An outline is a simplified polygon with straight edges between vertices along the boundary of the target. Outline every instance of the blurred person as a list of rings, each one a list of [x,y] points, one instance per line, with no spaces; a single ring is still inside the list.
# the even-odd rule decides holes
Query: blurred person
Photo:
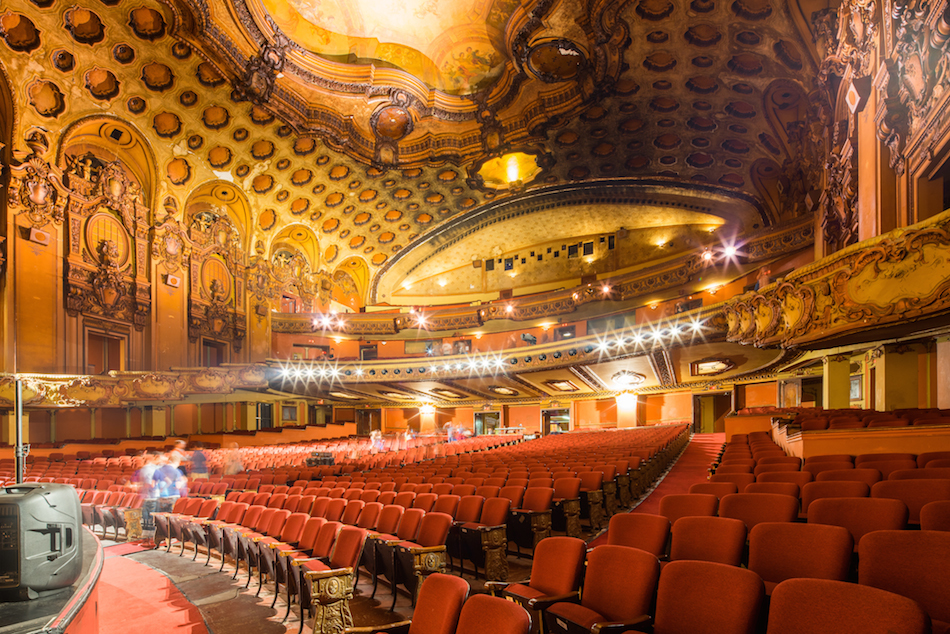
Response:
[[[191,454],[191,460],[190,475],[192,479],[207,479],[209,475],[207,464],[207,458],[203,450],[203,443],[197,441],[194,446],[195,447]]]
[[[223,471],[224,475],[235,475],[243,471],[243,464],[237,442],[231,442],[229,445],[229,451],[225,459]]]

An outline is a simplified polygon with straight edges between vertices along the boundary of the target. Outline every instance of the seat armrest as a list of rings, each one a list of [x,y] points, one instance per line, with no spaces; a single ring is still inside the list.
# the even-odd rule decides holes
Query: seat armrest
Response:
[[[503,592],[510,584],[509,582],[501,581],[487,581],[484,586],[489,592],[493,596],[499,596],[500,592]]]
[[[377,626],[349,627],[343,630],[343,634],[372,634],[378,632],[388,634],[408,634],[411,625],[411,621],[401,621],[392,624]]]
[[[411,547],[404,547],[400,546],[399,548],[408,552],[417,553],[436,552],[445,550],[446,546],[444,545],[440,545],[428,547],[417,546]]]
[[[563,602],[576,603],[580,600],[579,591],[572,592],[559,595],[550,595],[542,597],[536,597],[531,599],[527,602],[527,606],[532,609],[539,610],[545,610],[554,604]]]
[[[613,622],[602,622],[594,623],[591,627],[591,634],[619,634],[632,629],[635,631],[648,631],[652,630],[652,618],[648,615],[642,615],[632,620]]]

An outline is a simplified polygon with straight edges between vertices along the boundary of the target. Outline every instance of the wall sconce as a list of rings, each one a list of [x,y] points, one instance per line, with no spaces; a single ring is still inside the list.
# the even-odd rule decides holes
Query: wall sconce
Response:
[[[636,405],[638,399],[636,393],[624,391],[617,394],[615,398],[618,407],[627,409]]]
[[[430,415],[435,413],[435,407],[431,404],[424,404],[419,408],[420,414],[426,415]]]

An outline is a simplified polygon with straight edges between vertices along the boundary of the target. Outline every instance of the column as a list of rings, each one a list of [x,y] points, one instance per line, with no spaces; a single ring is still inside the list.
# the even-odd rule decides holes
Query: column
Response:
[[[822,358],[823,376],[823,382],[822,386],[823,396],[822,404],[825,409],[845,409],[850,407],[850,358],[845,355],[836,355]]]
[[[435,422],[436,411],[435,407],[431,405],[424,405],[419,408],[419,428],[418,433],[423,434],[431,434],[436,432],[436,420]]]
[[[247,402],[234,403],[234,410],[235,414],[234,423],[234,430],[252,430],[256,429],[256,404]]]
[[[53,409],[55,410],[50,410],[50,442],[56,442],[56,424],[57,410]]]
[[[203,405],[200,403],[196,405],[196,433],[199,434],[203,433],[202,430],[202,415]]]
[[[96,420],[97,408],[89,408],[90,418],[90,439],[94,439],[97,437],[96,426]]]
[[[166,422],[167,412],[165,406],[144,406],[142,414],[142,436],[166,436]]]
[[[950,338],[937,339],[936,348],[937,363],[936,374],[937,377],[950,377]],[[937,407],[943,409],[950,409],[950,381],[944,380],[937,380],[936,399]]]
[[[880,347],[872,353],[870,364],[876,369],[875,402],[876,409],[883,411],[906,408],[915,408],[919,406],[918,380],[919,367],[918,362],[918,353],[916,347],[900,344]]]
[[[169,429],[169,435],[173,436],[176,435],[175,424],[175,407],[176,406],[172,405],[167,408],[168,413]],[[199,417],[200,415],[200,404],[199,407]]]
[[[126,406],[125,411],[125,437],[130,439],[131,435],[131,408]],[[52,428],[52,421],[51,426]]]
[[[0,415],[0,434],[2,434],[1,441],[12,447],[16,444],[16,417],[14,409]],[[29,444],[29,413],[24,411],[22,417],[23,439],[23,444]]]
[[[617,411],[617,428],[623,428],[636,427],[638,423],[637,416],[637,407],[639,399],[638,394],[626,392],[621,392],[615,396]]]

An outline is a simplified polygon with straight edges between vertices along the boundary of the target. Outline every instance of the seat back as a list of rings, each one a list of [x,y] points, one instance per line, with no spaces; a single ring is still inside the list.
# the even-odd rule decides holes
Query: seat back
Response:
[[[716,473],[709,477],[710,482],[731,482],[737,485],[737,486],[740,491],[748,484],[755,481],[756,477],[752,474],[732,473]]]
[[[680,518],[672,525],[671,534],[670,560],[700,560],[738,566],[742,563],[747,534],[746,526],[741,520],[711,516],[689,516]]]
[[[813,501],[824,498],[845,497],[868,497],[870,493],[870,488],[866,483],[858,481],[835,481],[819,481],[806,484],[802,491],[801,508],[803,513],[807,515],[808,509]]]
[[[444,545],[453,522],[452,516],[442,513],[430,512],[425,514],[420,523],[418,533],[414,541],[422,547],[431,547]]]
[[[465,602],[460,613],[455,634],[528,634],[531,629],[531,616],[525,609],[518,604],[501,598],[481,594],[477,594],[468,598]]]
[[[859,583],[895,593],[917,601],[934,621],[934,631],[947,631],[950,620],[950,533],[941,531],[900,531],[884,530],[867,534],[861,539],[860,548]]]
[[[670,534],[671,524],[668,518],[662,515],[656,515],[644,513],[618,513],[610,519],[608,527],[607,544],[638,548],[659,557],[665,555],[667,542]]]
[[[241,525],[245,527],[256,529],[257,526],[263,513],[266,509],[266,507],[262,505],[249,505],[241,520]]]
[[[749,533],[749,556],[748,569],[757,572],[766,584],[766,593],[770,594],[775,585],[787,579],[803,577],[847,581],[854,545],[850,532],[842,527],[829,525],[779,522],[764,522],[756,525]]]
[[[720,517],[728,517],[743,520],[749,531],[757,524],[763,522],[792,522],[797,519],[799,507],[798,498],[786,495],[767,493],[740,493],[726,496],[721,501],[719,511]]]
[[[432,573],[423,582],[418,595],[412,621],[409,628],[409,634],[455,634],[462,607],[469,595],[470,589],[469,583],[460,577],[439,573]]]
[[[800,489],[798,484],[787,482],[755,482],[749,484],[744,488],[743,493],[769,493],[787,495],[797,498],[800,496]]]
[[[813,501],[809,507],[808,523],[829,524],[847,528],[851,534],[857,550],[860,551],[860,542],[865,534],[880,530],[902,530],[906,527],[908,514],[907,506],[899,500],[880,498],[824,498]]]
[[[347,505],[348,500],[342,498],[333,498],[329,500],[324,516],[330,521],[341,521],[342,517]]]
[[[195,517],[200,518],[211,518],[215,513],[218,508],[219,502],[215,499],[211,499],[209,500],[203,500],[198,509],[194,514]]]
[[[511,502],[511,508],[520,508],[525,491],[524,486],[509,485],[501,488],[499,493],[499,497],[508,498]]]
[[[305,523],[298,541],[299,548],[309,551],[313,549],[317,541],[321,529],[327,522],[325,518],[319,517],[309,517]]]
[[[721,500],[714,495],[708,494],[688,493],[690,494],[672,494],[664,496],[660,501],[659,512],[673,524],[682,517],[693,516],[715,516]]]
[[[545,511],[550,509],[553,498],[554,490],[552,487],[532,487],[526,489],[522,503],[521,509],[529,511]]]
[[[362,500],[356,499],[348,500],[340,520],[345,524],[353,526],[356,525],[365,504]]]
[[[458,509],[460,497],[456,495],[446,494],[448,495],[440,495],[433,506],[431,511],[435,512],[446,513],[454,518]]]
[[[583,577],[586,554],[586,543],[580,538],[553,536],[541,540],[534,551],[529,586],[544,595],[561,595],[577,590]]]
[[[336,522],[326,521],[320,528],[311,550],[314,557],[329,557],[338,534],[344,526],[341,522]]]
[[[396,537],[405,541],[414,541],[418,533],[420,525],[425,514],[424,510],[411,508],[405,510],[402,515],[395,533]]]
[[[701,482],[690,485],[689,494],[709,494],[714,495],[719,499],[726,495],[739,492],[738,487],[735,483],[727,482]]]
[[[847,469],[830,469],[819,472],[815,477],[815,481],[823,482],[826,481],[858,481],[866,483],[869,487],[882,479],[881,472],[875,469],[863,468],[856,469],[852,468]]]
[[[510,499],[500,498],[491,498],[484,501],[479,521],[482,524],[486,526],[496,526],[506,524],[510,508]]]
[[[356,569],[359,563],[366,537],[366,530],[353,526],[343,526],[337,536],[330,557],[329,566],[334,569],[341,568],[351,568]]]
[[[583,606],[601,615],[607,621],[630,620],[640,615],[649,613],[659,574],[659,561],[654,555],[635,548],[613,545],[595,547],[588,555],[582,599]]]
[[[376,529],[379,533],[387,534],[391,534],[395,533],[397,529],[404,511],[403,507],[395,505],[388,505],[383,507],[378,518]]]
[[[477,522],[481,516],[483,506],[486,500],[480,496],[471,495],[462,497],[461,496],[455,518],[457,522]]]
[[[380,513],[384,506],[377,502],[371,502],[364,505],[358,518],[356,524],[358,527],[369,530],[375,530],[376,528]]]
[[[893,634],[924,634],[931,631],[929,618],[917,602],[894,593],[868,586],[832,580],[795,578],[784,581],[775,588],[771,596],[767,634],[862,634],[875,631]]]
[[[279,535],[279,541],[286,543],[291,543],[295,544],[300,541],[304,527],[310,518],[306,513],[293,513],[289,515],[284,523]]]
[[[927,530],[950,531],[950,500],[938,500],[926,504],[921,508],[920,515],[920,526],[922,530]]]
[[[565,477],[554,480],[554,488],[553,498],[555,501],[567,499],[577,499],[580,495],[581,482],[580,478],[572,477]]]
[[[417,494],[412,506],[414,508],[419,508],[427,512],[429,512],[435,504],[438,498],[437,494],[431,493],[424,493],[422,494]]]
[[[871,488],[871,498],[888,498],[902,501],[908,507],[908,523],[912,525],[920,524],[920,511],[925,504],[933,501],[950,499],[950,480],[936,479],[909,479],[907,480],[887,480],[876,483]]]
[[[752,634],[756,632],[760,613],[764,602],[764,584],[757,574],[747,569],[704,561],[681,560],[668,562],[660,576],[657,592],[654,634],[688,633],[693,634]]]

